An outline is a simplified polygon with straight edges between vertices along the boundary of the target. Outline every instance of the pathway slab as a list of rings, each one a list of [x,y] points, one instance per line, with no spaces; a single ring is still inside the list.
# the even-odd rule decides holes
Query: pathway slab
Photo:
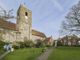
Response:
[[[45,52],[40,56],[35,60],[47,60],[49,56],[53,50],[53,48],[49,48],[51,49],[47,49],[47,51]]]
[[[6,52],[0,56],[0,60],[1,59],[9,53],[11,52],[9,51]]]

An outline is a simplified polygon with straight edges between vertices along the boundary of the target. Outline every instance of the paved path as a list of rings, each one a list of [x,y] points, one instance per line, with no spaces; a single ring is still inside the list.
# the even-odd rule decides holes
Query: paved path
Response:
[[[53,50],[53,48],[51,48],[49,49],[36,59],[37,60],[47,60],[49,56]]]
[[[9,51],[6,52],[0,56],[0,60],[1,59],[9,53],[11,52]]]

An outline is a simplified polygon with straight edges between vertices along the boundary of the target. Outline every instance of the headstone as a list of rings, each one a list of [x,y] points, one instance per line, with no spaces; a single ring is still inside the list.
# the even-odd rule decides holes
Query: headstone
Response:
[[[13,52],[14,50],[14,48],[12,48],[12,44],[5,44],[4,46],[4,50]]]
[[[14,50],[14,48],[11,48],[11,52],[15,51]]]
[[[4,45],[3,47],[5,51],[6,50],[7,46],[8,45]]]
[[[57,47],[57,39],[55,42],[55,47]]]

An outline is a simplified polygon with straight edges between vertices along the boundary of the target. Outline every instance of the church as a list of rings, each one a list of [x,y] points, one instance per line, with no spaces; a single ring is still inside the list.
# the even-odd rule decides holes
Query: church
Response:
[[[0,18],[0,39],[4,41],[5,42],[17,42],[27,40],[31,40],[35,42],[37,41],[35,40],[39,40],[37,39],[42,40],[46,39],[46,35],[44,33],[37,31],[33,29],[32,28],[32,13],[30,9],[29,11],[28,7],[27,9],[25,5],[21,4],[18,9],[17,12],[17,16],[16,23],[13,23],[6,20],[2,18]]]

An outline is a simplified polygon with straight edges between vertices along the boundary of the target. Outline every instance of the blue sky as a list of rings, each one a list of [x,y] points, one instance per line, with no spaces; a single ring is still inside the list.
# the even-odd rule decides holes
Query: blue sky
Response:
[[[80,0],[0,0],[0,6],[2,6],[5,10],[9,10],[13,8],[15,10],[13,11],[15,16],[16,16],[17,8],[18,10],[19,5],[25,3],[27,8],[29,8],[32,12],[32,25],[33,29],[43,32],[48,36],[51,36],[52,34],[53,38],[55,38],[59,37],[59,31],[61,24],[62,20],[64,20],[64,16],[67,14],[71,7],[79,1]],[[12,22],[15,22],[15,20],[12,20]]]

